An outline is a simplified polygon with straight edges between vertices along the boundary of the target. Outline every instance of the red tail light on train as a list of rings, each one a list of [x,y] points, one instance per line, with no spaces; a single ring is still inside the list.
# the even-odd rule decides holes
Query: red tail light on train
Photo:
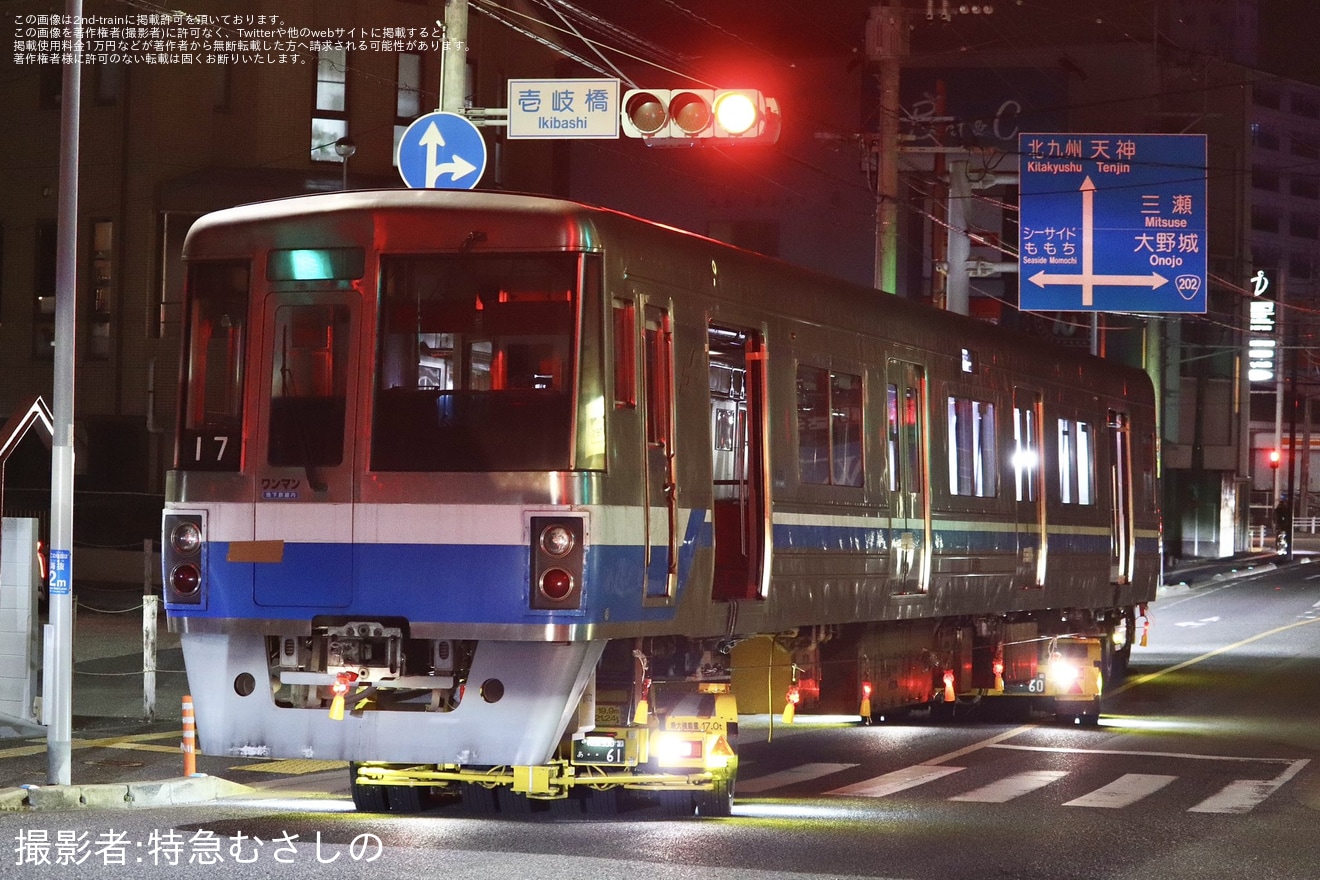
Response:
[[[539,610],[575,610],[581,608],[584,558],[584,519],[578,516],[564,517],[531,516],[529,526],[532,559],[529,598],[530,607]]]

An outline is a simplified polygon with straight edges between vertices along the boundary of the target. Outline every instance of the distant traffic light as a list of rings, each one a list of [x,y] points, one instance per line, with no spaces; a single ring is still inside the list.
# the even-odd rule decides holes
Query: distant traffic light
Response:
[[[1273,469],[1279,469],[1281,458],[1281,452],[1277,449],[1271,449],[1268,453],[1269,466]]]
[[[771,144],[777,141],[781,130],[781,120],[777,101],[753,89],[633,89],[625,92],[621,105],[621,126],[625,136],[646,139],[649,145],[664,146],[695,145],[700,140],[714,144]]]

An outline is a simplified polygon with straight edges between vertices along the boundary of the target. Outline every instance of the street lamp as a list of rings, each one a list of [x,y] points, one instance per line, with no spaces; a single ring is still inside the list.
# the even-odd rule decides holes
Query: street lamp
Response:
[[[335,153],[342,159],[342,184],[341,189],[348,190],[348,167],[349,159],[356,153],[356,146],[354,142],[351,138],[345,136],[340,138],[335,141],[334,146]]]

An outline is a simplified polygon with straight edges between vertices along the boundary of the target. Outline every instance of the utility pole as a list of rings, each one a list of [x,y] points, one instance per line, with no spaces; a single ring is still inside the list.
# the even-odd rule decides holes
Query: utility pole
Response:
[[[467,80],[468,0],[447,0],[445,8],[445,22],[440,91],[440,110],[459,114],[465,109]]]
[[[877,214],[874,285],[879,291],[897,293],[897,257],[899,185],[898,160],[899,118],[901,110],[899,98],[899,82],[901,62],[908,52],[908,28],[902,0],[883,0],[882,4],[872,8],[867,26],[866,43],[868,59],[877,63],[880,94],[879,108],[879,136],[872,144],[872,150],[876,155],[876,202]]]
[[[71,784],[72,664],[73,617],[72,576],[72,506],[74,471],[74,383],[77,271],[78,189],[82,52],[82,0],[67,0],[66,11],[73,26],[73,57],[63,70],[60,171],[58,210],[52,452],[49,570],[49,616],[43,666],[44,715],[47,726],[48,784],[55,785]]]

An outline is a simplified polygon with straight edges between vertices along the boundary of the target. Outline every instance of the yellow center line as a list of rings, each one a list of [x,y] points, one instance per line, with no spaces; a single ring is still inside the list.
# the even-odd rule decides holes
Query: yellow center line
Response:
[[[1150,682],[1167,674],[1178,671],[1217,656],[1291,629],[1320,622],[1320,618],[1296,621],[1255,635],[1231,644],[1225,645],[1158,671],[1143,675],[1129,681],[1112,691],[1107,691],[1106,696],[1121,694],[1130,689]]]

